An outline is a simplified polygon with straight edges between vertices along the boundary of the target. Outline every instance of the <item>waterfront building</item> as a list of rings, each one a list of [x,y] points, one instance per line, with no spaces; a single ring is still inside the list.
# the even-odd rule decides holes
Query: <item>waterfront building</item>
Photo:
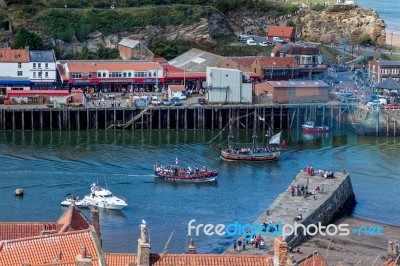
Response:
[[[154,57],[154,55],[143,43],[138,40],[136,40],[128,38],[124,38],[117,44],[118,48],[119,54],[123,61],[124,60],[136,60],[149,61],[153,61]]]
[[[293,78],[298,78],[298,66],[294,58],[288,57],[259,57],[252,63],[252,68],[256,74],[260,75],[260,80],[287,80]]]
[[[30,80],[29,53],[28,49],[20,49],[0,48],[0,94],[5,95],[7,90],[30,90]]]
[[[86,92],[90,89],[97,91],[110,92],[126,92],[143,89],[147,91],[153,91],[155,87],[161,83],[164,75],[163,67],[157,62],[144,62],[132,61],[110,60],[105,61],[97,60],[90,61],[84,60],[80,61],[63,61],[58,64],[58,70],[60,74],[61,81],[69,90],[74,89],[81,89]]]
[[[305,81],[269,81],[261,83],[255,84],[254,92],[255,96],[255,103],[266,103],[272,98],[273,103],[299,103],[322,102],[327,102],[329,99],[329,86],[324,82],[319,80],[317,81],[303,80]]]
[[[242,57],[228,57],[219,64],[218,63],[218,67],[223,68],[228,68],[241,70],[243,72],[253,72],[252,67],[253,62],[256,60],[257,56],[246,56]]]
[[[57,83],[57,73],[56,60],[55,55],[53,50],[33,50],[29,52],[29,68],[30,74],[29,72],[30,85],[31,89],[36,90],[42,90],[46,89],[51,90],[57,89],[59,87]]]
[[[318,48],[315,46],[293,43],[288,44],[275,46],[271,52],[271,57],[277,58],[280,57],[285,57],[294,58],[298,67],[295,71],[293,77],[296,78],[307,78],[311,79],[312,77],[317,76],[322,79],[326,76],[328,67],[324,62],[323,64],[322,55]]]
[[[375,82],[380,82],[390,77],[394,80],[398,82],[400,82],[400,60],[378,60],[374,59],[369,62],[369,79],[370,79]]]
[[[282,26],[278,26],[272,25],[268,27],[267,36],[267,41],[273,42],[274,40],[274,38],[278,38],[283,41],[286,42],[295,42],[295,38],[296,34],[294,28],[292,27]]]
[[[207,91],[206,98],[209,103],[228,103],[251,104],[252,102],[252,83],[249,77],[246,79],[242,71],[234,69],[211,67],[207,67],[207,81],[206,79],[207,86]]]

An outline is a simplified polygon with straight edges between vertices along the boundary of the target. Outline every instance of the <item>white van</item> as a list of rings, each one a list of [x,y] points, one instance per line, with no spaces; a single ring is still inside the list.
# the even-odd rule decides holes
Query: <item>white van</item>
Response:
[[[179,91],[173,91],[171,94],[171,99],[175,97],[179,98],[181,100],[185,100],[187,98],[185,93],[187,92]]]

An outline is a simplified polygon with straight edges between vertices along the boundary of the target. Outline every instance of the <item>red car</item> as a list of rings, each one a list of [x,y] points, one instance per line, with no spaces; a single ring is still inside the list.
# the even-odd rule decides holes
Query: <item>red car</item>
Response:
[[[400,103],[395,102],[395,103],[386,104],[384,107],[385,110],[400,109]]]

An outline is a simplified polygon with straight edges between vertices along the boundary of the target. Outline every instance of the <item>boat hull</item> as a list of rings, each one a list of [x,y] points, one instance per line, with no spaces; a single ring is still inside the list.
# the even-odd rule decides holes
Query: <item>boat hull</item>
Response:
[[[117,204],[104,202],[94,201],[89,198],[91,196],[85,196],[85,200],[91,204],[91,205],[96,206],[100,208],[116,210],[120,210],[126,206],[128,205],[124,204]]]
[[[61,202],[61,205],[67,207],[73,204],[77,207],[82,208],[88,208],[93,205],[89,202],[85,200],[81,200],[75,201],[77,200],[65,200]]]
[[[220,153],[220,157],[225,160],[232,161],[272,161],[277,160],[280,156],[281,152],[265,153],[254,153],[244,154],[230,153],[223,150],[221,150]]]
[[[168,181],[187,182],[209,182],[216,181],[219,171],[217,170],[213,170],[205,173],[186,175],[179,175],[167,174],[160,172],[155,172],[156,177],[159,179]]]
[[[312,133],[324,133],[329,132],[329,127],[324,126],[318,127],[304,127],[303,125],[303,132]]]

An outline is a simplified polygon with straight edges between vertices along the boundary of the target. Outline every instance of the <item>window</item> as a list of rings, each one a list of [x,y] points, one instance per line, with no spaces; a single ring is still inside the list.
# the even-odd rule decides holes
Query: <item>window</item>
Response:
[[[40,72],[42,71],[38,72],[38,76],[41,77],[42,77],[42,72]]]
[[[36,68],[36,63],[33,63],[33,68]]]
[[[97,72],[97,76],[98,78],[102,76],[102,73],[101,72]]]
[[[127,73],[125,72],[123,72],[123,77],[127,77]]]
[[[33,72],[33,78],[36,78],[36,72]]]
[[[80,79],[82,77],[81,73],[72,73],[72,78],[76,79]]]
[[[18,68],[22,68],[22,63],[18,63]]]
[[[104,71],[102,76],[105,77],[106,77],[106,73]]]
[[[136,77],[147,77],[147,72],[135,72],[134,75]]]
[[[22,71],[18,71],[17,74],[17,76],[22,76],[23,74],[23,72]]]
[[[128,72],[128,77],[131,77],[131,72]]]
[[[48,72],[45,72],[45,78],[48,78],[49,77]]]
[[[41,63],[38,63],[38,68],[41,68]]]
[[[45,68],[48,68],[48,63],[45,63]]]

